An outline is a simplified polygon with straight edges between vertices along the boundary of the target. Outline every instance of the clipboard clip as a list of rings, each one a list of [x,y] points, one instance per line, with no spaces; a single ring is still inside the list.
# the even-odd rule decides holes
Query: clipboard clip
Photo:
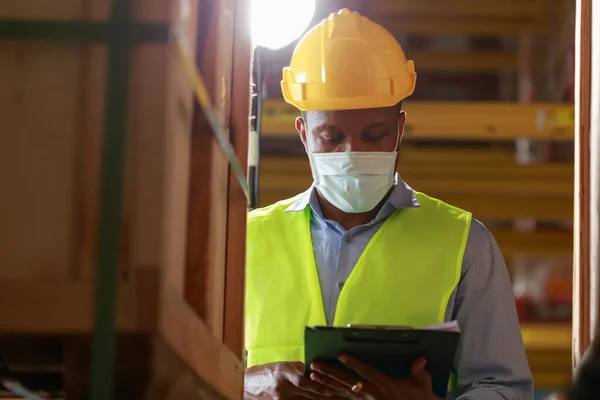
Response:
[[[357,325],[347,324],[346,328],[359,329],[381,330],[412,330],[413,328],[414,327],[408,326],[395,326],[373,325]]]

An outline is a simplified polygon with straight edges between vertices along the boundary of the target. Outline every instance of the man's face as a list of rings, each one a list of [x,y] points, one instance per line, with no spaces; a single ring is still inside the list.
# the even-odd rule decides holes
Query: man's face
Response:
[[[297,118],[296,127],[306,149],[315,153],[338,152],[391,152],[395,150],[398,136],[402,134],[405,116],[403,112],[399,114],[397,106],[373,109],[338,111],[312,111],[304,113],[304,118]]]

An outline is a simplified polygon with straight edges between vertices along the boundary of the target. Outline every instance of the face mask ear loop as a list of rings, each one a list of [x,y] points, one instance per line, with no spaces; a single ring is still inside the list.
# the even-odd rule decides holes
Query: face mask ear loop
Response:
[[[313,154],[315,154],[310,150],[308,140],[306,146],[305,150],[307,154],[309,161],[309,165],[310,165],[314,183],[316,185],[318,185],[319,181],[319,176],[317,170],[317,166],[314,160]]]
[[[399,146],[401,143],[400,123],[400,118],[398,121],[397,132],[397,140],[394,152],[398,152],[399,148]]]

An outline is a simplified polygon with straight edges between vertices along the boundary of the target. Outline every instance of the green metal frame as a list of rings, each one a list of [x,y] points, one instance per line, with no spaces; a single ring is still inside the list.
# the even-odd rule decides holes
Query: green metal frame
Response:
[[[92,357],[92,380],[90,398],[94,400],[110,400],[114,399],[116,352],[116,343],[117,337],[115,315],[117,296],[117,283],[122,211],[123,177],[127,125],[130,63],[129,56],[132,45],[141,42],[169,42],[169,24],[132,22],[132,0],[112,0],[112,18],[107,22],[14,20],[0,19],[0,39],[11,40],[58,40],[82,42],[103,42],[109,46],[109,57],[102,157],[102,167],[99,235],[95,285],[95,306]]]

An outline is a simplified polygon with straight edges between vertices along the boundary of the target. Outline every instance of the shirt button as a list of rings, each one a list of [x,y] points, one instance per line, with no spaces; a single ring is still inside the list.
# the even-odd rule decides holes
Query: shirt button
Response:
[[[340,282],[339,284],[338,282],[338,288],[341,290],[343,288],[344,284],[344,282]]]
[[[351,236],[346,236],[345,238],[345,242],[348,243],[352,243],[353,239]]]

